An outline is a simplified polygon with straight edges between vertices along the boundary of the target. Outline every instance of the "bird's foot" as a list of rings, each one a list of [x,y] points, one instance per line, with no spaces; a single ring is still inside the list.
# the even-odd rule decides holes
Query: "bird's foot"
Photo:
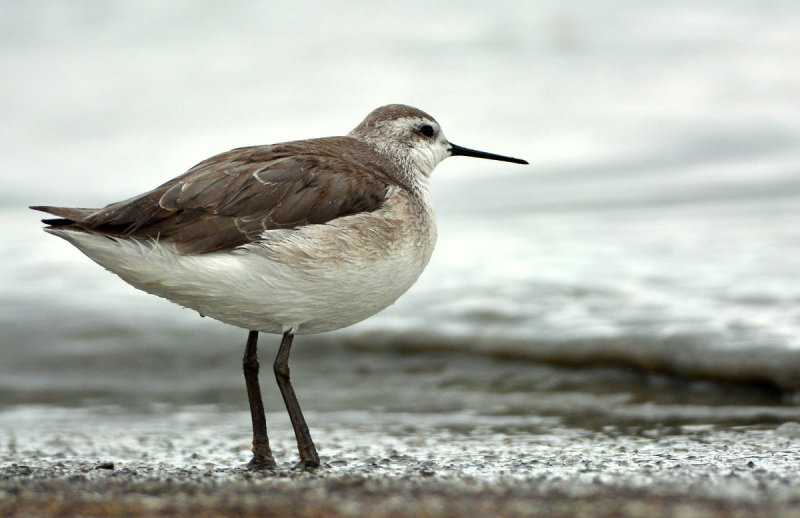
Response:
[[[277,464],[272,456],[258,456],[254,455],[254,456],[251,460],[247,465],[247,469],[254,470],[274,470],[277,468]]]

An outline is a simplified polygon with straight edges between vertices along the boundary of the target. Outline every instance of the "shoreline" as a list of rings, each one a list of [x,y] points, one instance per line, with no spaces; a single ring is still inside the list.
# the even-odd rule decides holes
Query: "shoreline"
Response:
[[[344,473],[323,469],[313,473],[290,471],[258,473],[239,468],[226,469],[170,468],[109,469],[110,465],[57,463],[44,467],[9,465],[0,467],[0,516],[109,516],[220,516],[393,517],[434,517],[609,516],[641,516],[660,517],[720,516],[733,517],[800,516],[800,494],[787,499],[772,500],[767,493],[761,499],[709,497],[688,488],[682,491],[657,486],[648,488],[622,487],[601,483],[554,488],[544,480],[501,478],[491,481],[460,475],[452,476],[422,469],[399,476],[380,474]]]
[[[402,414],[371,412],[310,413],[324,468],[311,472],[292,470],[297,458],[296,444],[287,418],[271,420],[271,442],[280,466],[277,471],[253,472],[244,468],[251,455],[247,412],[224,412],[215,407],[184,407],[153,414],[134,413],[120,409],[61,409],[49,407],[22,408],[1,414],[0,441],[0,516],[227,516],[390,517],[641,516],[800,517],[800,424],[793,413],[782,425],[696,424],[694,418],[676,424],[660,407],[647,403],[634,406],[622,405],[603,427],[583,427],[564,419],[525,415],[481,415],[467,412]],[[737,408],[680,407],[708,420],[718,411],[727,416]],[[584,419],[594,420],[587,405]]]

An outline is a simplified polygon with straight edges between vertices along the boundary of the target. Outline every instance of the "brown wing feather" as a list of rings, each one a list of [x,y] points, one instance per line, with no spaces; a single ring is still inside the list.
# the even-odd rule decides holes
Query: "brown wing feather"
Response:
[[[388,187],[395,183],[388,168],[392,166],[364,144],[348,137],[333,137],[265,146],[235,149],[203,161],[182,175],[146,193],[96,210],[49,207],[34,207],[65,219],[47,221],[105,234],[160,239],[173,242],[182,253],[204,253],[234,248],[257,239],[264,230],[297,227],[310,224],[321,224],[343,216],[378,209],[385,199]]]

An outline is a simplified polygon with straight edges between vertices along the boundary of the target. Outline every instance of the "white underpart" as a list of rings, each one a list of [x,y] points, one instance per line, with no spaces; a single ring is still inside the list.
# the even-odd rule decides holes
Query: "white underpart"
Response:
[[[160,296],[223,322],[250,330],[277,333],[293,328],[300,334],[323,332],[345,327],[365,319],[390,305],[416,281],[430,258],[436,239],[436,226],[425,187],[413,200],[403,190],[395,189],[381,209],[336,219],[324,225],[311,225],[291,230],[273,230],[264,232],[262,241],[230,251],[191,255],[179,254],[171,243],[160,241],[126,238],[113,238],[81,231],[53,229],[47,231],[67,240],[96,262],[138,289]]]

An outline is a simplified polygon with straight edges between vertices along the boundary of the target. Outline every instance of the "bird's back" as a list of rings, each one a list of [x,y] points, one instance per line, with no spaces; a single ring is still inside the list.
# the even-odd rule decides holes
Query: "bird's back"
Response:
[[[207,159],[180,176],[138,196],[98,209],[34,207],[60,217],[46,221],[50,226],[46,230],[69,241],[89,257],[134,286],[233,325],[270,332],[283,332],[287,326],[297,327],[299,333],[328,331],[356,323],[391,304],[414,283],[431,257],[436,235],[432,208],[425,192],[413,192],[394,178],[393,164],[364,144],[350,137],[336,137],[236,149]]]

